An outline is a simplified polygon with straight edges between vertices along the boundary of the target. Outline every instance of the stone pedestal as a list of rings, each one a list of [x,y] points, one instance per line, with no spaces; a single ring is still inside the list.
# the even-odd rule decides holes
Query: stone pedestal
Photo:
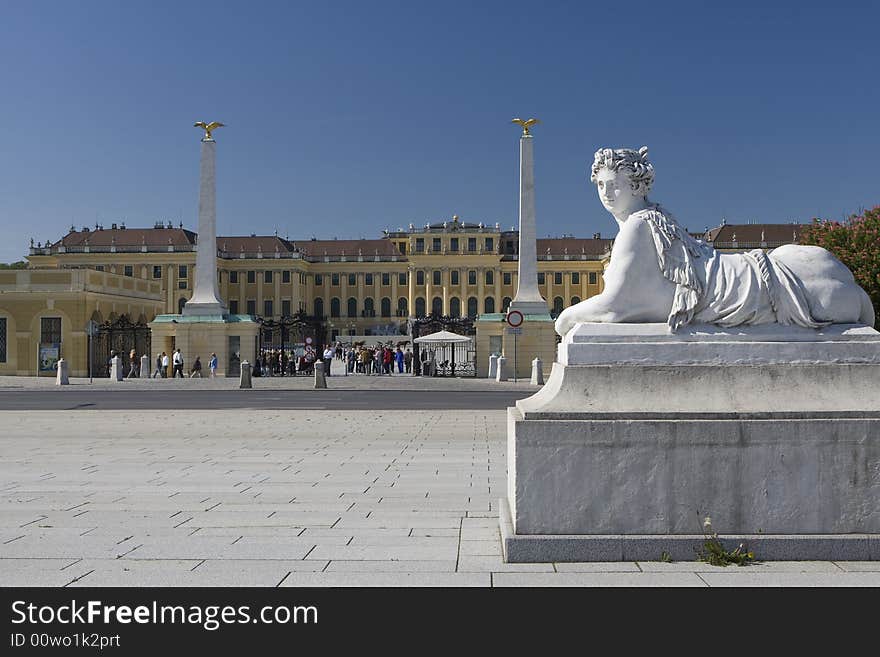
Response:
[[[56,385],[69,385],[69,369],[67,361],[63,358],[60,358],[57,362]]]
[[[123,367],[122,362],[119,356],[115,356],[111,359],[110,372],[110,379],[116,381],[123,381]]]
[[[327,388],[326,377],[325,362],[320,360],[315,362],[314,373],[314,389]],[[327,365],[329,366],[329,361],[327,361]]]
[[[677,559],[694,559],[693,547],[702,545],[702,518],[709,515],[723,540],[747,542],[759,559],[880,559],[880,359],[880,334],[866,326],[838,325],[819,331],[772,326],[744,330],[695,327],[671,336],[664,325],[583,324],[572,330],[560,346],[559,359],[543,389],[508,410],[508,494],[503,503],[501,526],[507,561],[657,560],[663,550]]]
[[[251,364],[246,359],[240,363],[240,389],[252,389],[252,377]]]
[[[255,357],[259,325],[247,315],[204,316],[158,315],[149,325],[152,332],[152,349],[172,354],[175,347],[180,348],[188,368],[199,355],[204,365],[209,361],[211,353],[216,353],[218,358],[217,376],[226,376],[228,372],[233,376],[238,374],[237,368],[230,368],[230,364],[247,360],[252,363]]]
[[[491,379],[497,377],[497,368],[498,354],[492,353],[489,357],[488,374],[487,378]]]
[[[533,385],[544,385],[543,368],[543,364],[541,359],[535,358],[532,362],[532,366],[530,383]]]
[[[151,373],[152,369],[150,365],[150,358],[147,354],[141,355],[140,361],[139,378],[150,378]]]

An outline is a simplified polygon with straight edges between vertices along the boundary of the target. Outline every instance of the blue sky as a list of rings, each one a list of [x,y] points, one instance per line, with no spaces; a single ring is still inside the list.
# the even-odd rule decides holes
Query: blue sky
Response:
[[[169,219],[195,230],[197,219],[199,120],[220,120],[229,126],[218,131],[218,234],[278,233],[292,238],[377,237],[383,229],[450,218],[515,225],[518,205],[518,129],[510,118],[535,116],[536,199],[539,236],[613,234],[613,220],[602,208],[586,175],[596,148],[647,145],[658,174],[652,198],[666,205],[691,231],[727,222],[808,220],[815,216],[834,218],[880,203],[880,156],[878,4],[837,2],[818,9],[806,3],[616,2],[338,2],[316,3],[53,2],[0,0],[0,262],[22,258],[30,240],[58,239],[69,227],[123,221],[131,228]]]

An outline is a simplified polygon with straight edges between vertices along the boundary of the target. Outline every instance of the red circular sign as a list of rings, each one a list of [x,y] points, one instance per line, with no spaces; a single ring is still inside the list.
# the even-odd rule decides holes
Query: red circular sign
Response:
[[[512,310],[507,313],[506,320],[509,325],[510,326],[515,328],[520,326],[523,323],[524,319],[522,312],[516,310]]]

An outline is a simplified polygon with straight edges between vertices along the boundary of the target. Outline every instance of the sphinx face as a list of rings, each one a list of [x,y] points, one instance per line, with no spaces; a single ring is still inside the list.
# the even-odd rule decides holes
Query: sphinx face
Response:
[[[603,167],[597,174],[596,179],[597,191],[601,202],[605,209],[617,217],[625,219],[632,212],[644,204],[644,196],[634,191],[628,176],[623,171],[613,171]]]

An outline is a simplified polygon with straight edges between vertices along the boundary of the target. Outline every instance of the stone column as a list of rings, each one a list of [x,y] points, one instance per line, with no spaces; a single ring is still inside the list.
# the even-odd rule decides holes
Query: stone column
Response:
[[[408,277],[408,313],[409,317],[415,317],[415,311],[414,306],[415,300],[415,292],[414,288],[415,284],[415,271],[413,267],[408,267],[407,273]]]
[[[426,302],[426,315],[429,315],[432,311],[433,307],[432,303],[433,295],[433,270],[425,270],[425,280]]]
[[[398,287],[398,276],[399,272],[394,271],[390,274],[391,278],[391,311],[392,317],[397,317],[398,297],[399,292]]]
[[[496,312],[502,312],[502,298],[501,283],[501,272],[500,267],[495,267],[493,270],[495,305]]]
[[[443,315],[447,316],[450,314],[449,299],[450,278],[449,269],[448,267],[441,267],[442,306]]]
[[[201,143],[199,210],[197,252],[193,295],[183,308],[183,315],[217,316],[228,312],[220,298],[217,281],[217,270],[215,168],[215,154],[216,142],[211,138],[204,137]]]
[[[534,189],[533,135],[524,132],[520,140],[520,188],[518,272],[517,290],[510,307],[526,314],[547,314],[547,305],[538,288],[537,279],[536,228]]]
[[[484,282],[485,272],[484,268],[480,267],[477,270],[477,288],[478,310],[478,314],[483,314],[485,310],[485,297]],[[496,310],[499,308],[496,305]],[[497,300],[496,303],[500,303]]]

